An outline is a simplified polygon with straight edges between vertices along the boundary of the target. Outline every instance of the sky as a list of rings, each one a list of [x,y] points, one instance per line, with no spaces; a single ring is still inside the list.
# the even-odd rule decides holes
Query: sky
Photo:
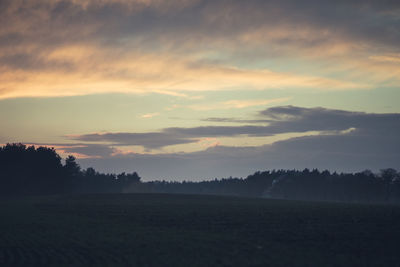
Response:
[[[54,147],[61,156],[74,155],[83,168],[92,167],[103,172],[138,172],[143,180],[198,180],[228,177],[244,177],[258,170],[318,168],[341,172],[353,172],[368,169],[375,171],[390,167],[400,169],[400,2],[396,0],[306,0],[302,1],[290,0],[82,0],[0,0],[0,140],[0,144],[19,142]]]

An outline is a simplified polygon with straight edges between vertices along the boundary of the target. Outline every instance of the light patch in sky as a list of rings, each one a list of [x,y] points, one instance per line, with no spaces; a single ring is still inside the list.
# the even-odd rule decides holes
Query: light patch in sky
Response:
[[[140,117],[143,118],[147,119],[148,118],[152,118],[156,116],[158,116],[161,114],[157,112],[154,113],[149,113],[141,115]]]

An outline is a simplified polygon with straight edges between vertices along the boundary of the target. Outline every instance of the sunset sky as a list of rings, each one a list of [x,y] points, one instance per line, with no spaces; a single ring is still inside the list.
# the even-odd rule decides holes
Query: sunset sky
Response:
[[[97,170],[106,172],[137,171],[144,180],[195,180],[247,175],[258,170],[317,168],[335,171],[360,171],[365,169],[400,168],[400,1],[394,0],[303,0],[132,0],[36,0],[0,0],[0,144],[16,142],[54,147],[62,156],[75,155],[83,168],[92,166]]]

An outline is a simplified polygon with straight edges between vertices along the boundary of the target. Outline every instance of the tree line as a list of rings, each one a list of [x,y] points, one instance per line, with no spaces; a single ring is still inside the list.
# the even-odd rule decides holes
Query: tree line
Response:
[[[375,203],[391,203],[400,202],[400,173],[393,169],[383,169],[380,173],[375,174],[368,170],[362,172],[352,173],[338,173],[334,172],[305,169],[301,171],[297,170],[275,170],[271,171],[257,172],[245,178],[233,178],[217,179],[209,181],[193,182],[188,181],[180,182],[156,181],[149,182],[141,185],[140,191],[154,192],[173,193],[205,194],[232,195],[250,197],[258,197],[286,199],[322,201],[356,202]],[[135,192],[138,187],[132,187],[130,192]]]
[[[28,146],[21,144],[8,144],[0,148],[0,195],[48,194],[77,193],[117,193],[121,192],[142,193],[172,193],[228,195],[306,200],[358,202],[400,202],[400,173],[393,169],[382,169],[379,174],[367,170],[355,173],[340,173],[307,169],[301,170],[277,170],[257,172],[245,178],[227,178],[196,182],[188,181],[179,182],[159,181],[142,182],[137,173],[106,174],[98,172],[92,168],[81,169],[73,156],[68,156],[63,166],[60,157],[53,148]]]
[[[83,171],[73,156],[68,156],[63,165],[61,158],[53,148],[43,147],[28,146],[19,143],[17,144],[8,144],[0,148],[0,195],[33,195],[54,194],[77,193],[114,193],[121,192],[127,187],[134,183],[139,183],[140,178],[136,172],[128,174],[122,173],[117,175],[100,173],[91,168],[84,169]]]

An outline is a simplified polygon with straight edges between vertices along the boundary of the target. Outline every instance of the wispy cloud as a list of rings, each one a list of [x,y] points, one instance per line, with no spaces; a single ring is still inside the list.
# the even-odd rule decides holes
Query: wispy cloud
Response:
[[[238,100],[231,100],[225,101],[209,104],[194,104],[187,106],[190,108],[196,110],[208,110],[229,109],[238,109],[256,106],[263,106],[271,104],[281,103],[290,100],[290,98],[278,98],[276,99],[260,99]]]
[[[376,61],[383,62],[396,63],[400,63],[400,54],[390,54],[388,55],[380,55],[370,56],[369,58]]]
[[[0,98],[31,96],[35,97],[80,95],[111,92],[120,93],[147,93],[152,92],[181,97],[188,97],[184,92],[195,91],[237,89],[247,87],[260,90],[265,89],[288,88],[310,88],[328,90],[363,89],[371,87],[369,85],[329,78],[308,76],[265,70],[253,70],[228,66],[206,66],[190,67],[188,60],[177,58],[171,59],[159,54],[155,56],[138,56],[132,55],[109,61],[105,58],[100,62],[83,63],[73,67],[72,70],[65,70],[55,69],[38,71],[24,70],[14,70],[6,66],[0,76],[0,81],[7,90],[3,92]]]
[[[109,92],[142,93],[154,92],[184,97],[188,91],[218,90],[237,88],[269,89],[274,88],[289,88],[333,90],[362,89],[386,85],[399,85],[399,67],[393,65],[399,52],[400,34],[395,29],[399,27],[398,16],[399,5],[394,1],[379,2],[354,0],[341,2],[307,0],[300,3],[293,0],[208,1],[204,0],[148,1],[54,1],[38,0],[27,2],[2,0],[0,15],[0,71],[0,98],[79,95]],[[267,63],[278,60],[287,67],[282,68]],[[321,61],[328,68],[318,68]]]
[[[161,114],[157,112],[154,113],[150,113],[144,114],[139,117],[144,118],[152,118],[156,116],[158,116]]]

